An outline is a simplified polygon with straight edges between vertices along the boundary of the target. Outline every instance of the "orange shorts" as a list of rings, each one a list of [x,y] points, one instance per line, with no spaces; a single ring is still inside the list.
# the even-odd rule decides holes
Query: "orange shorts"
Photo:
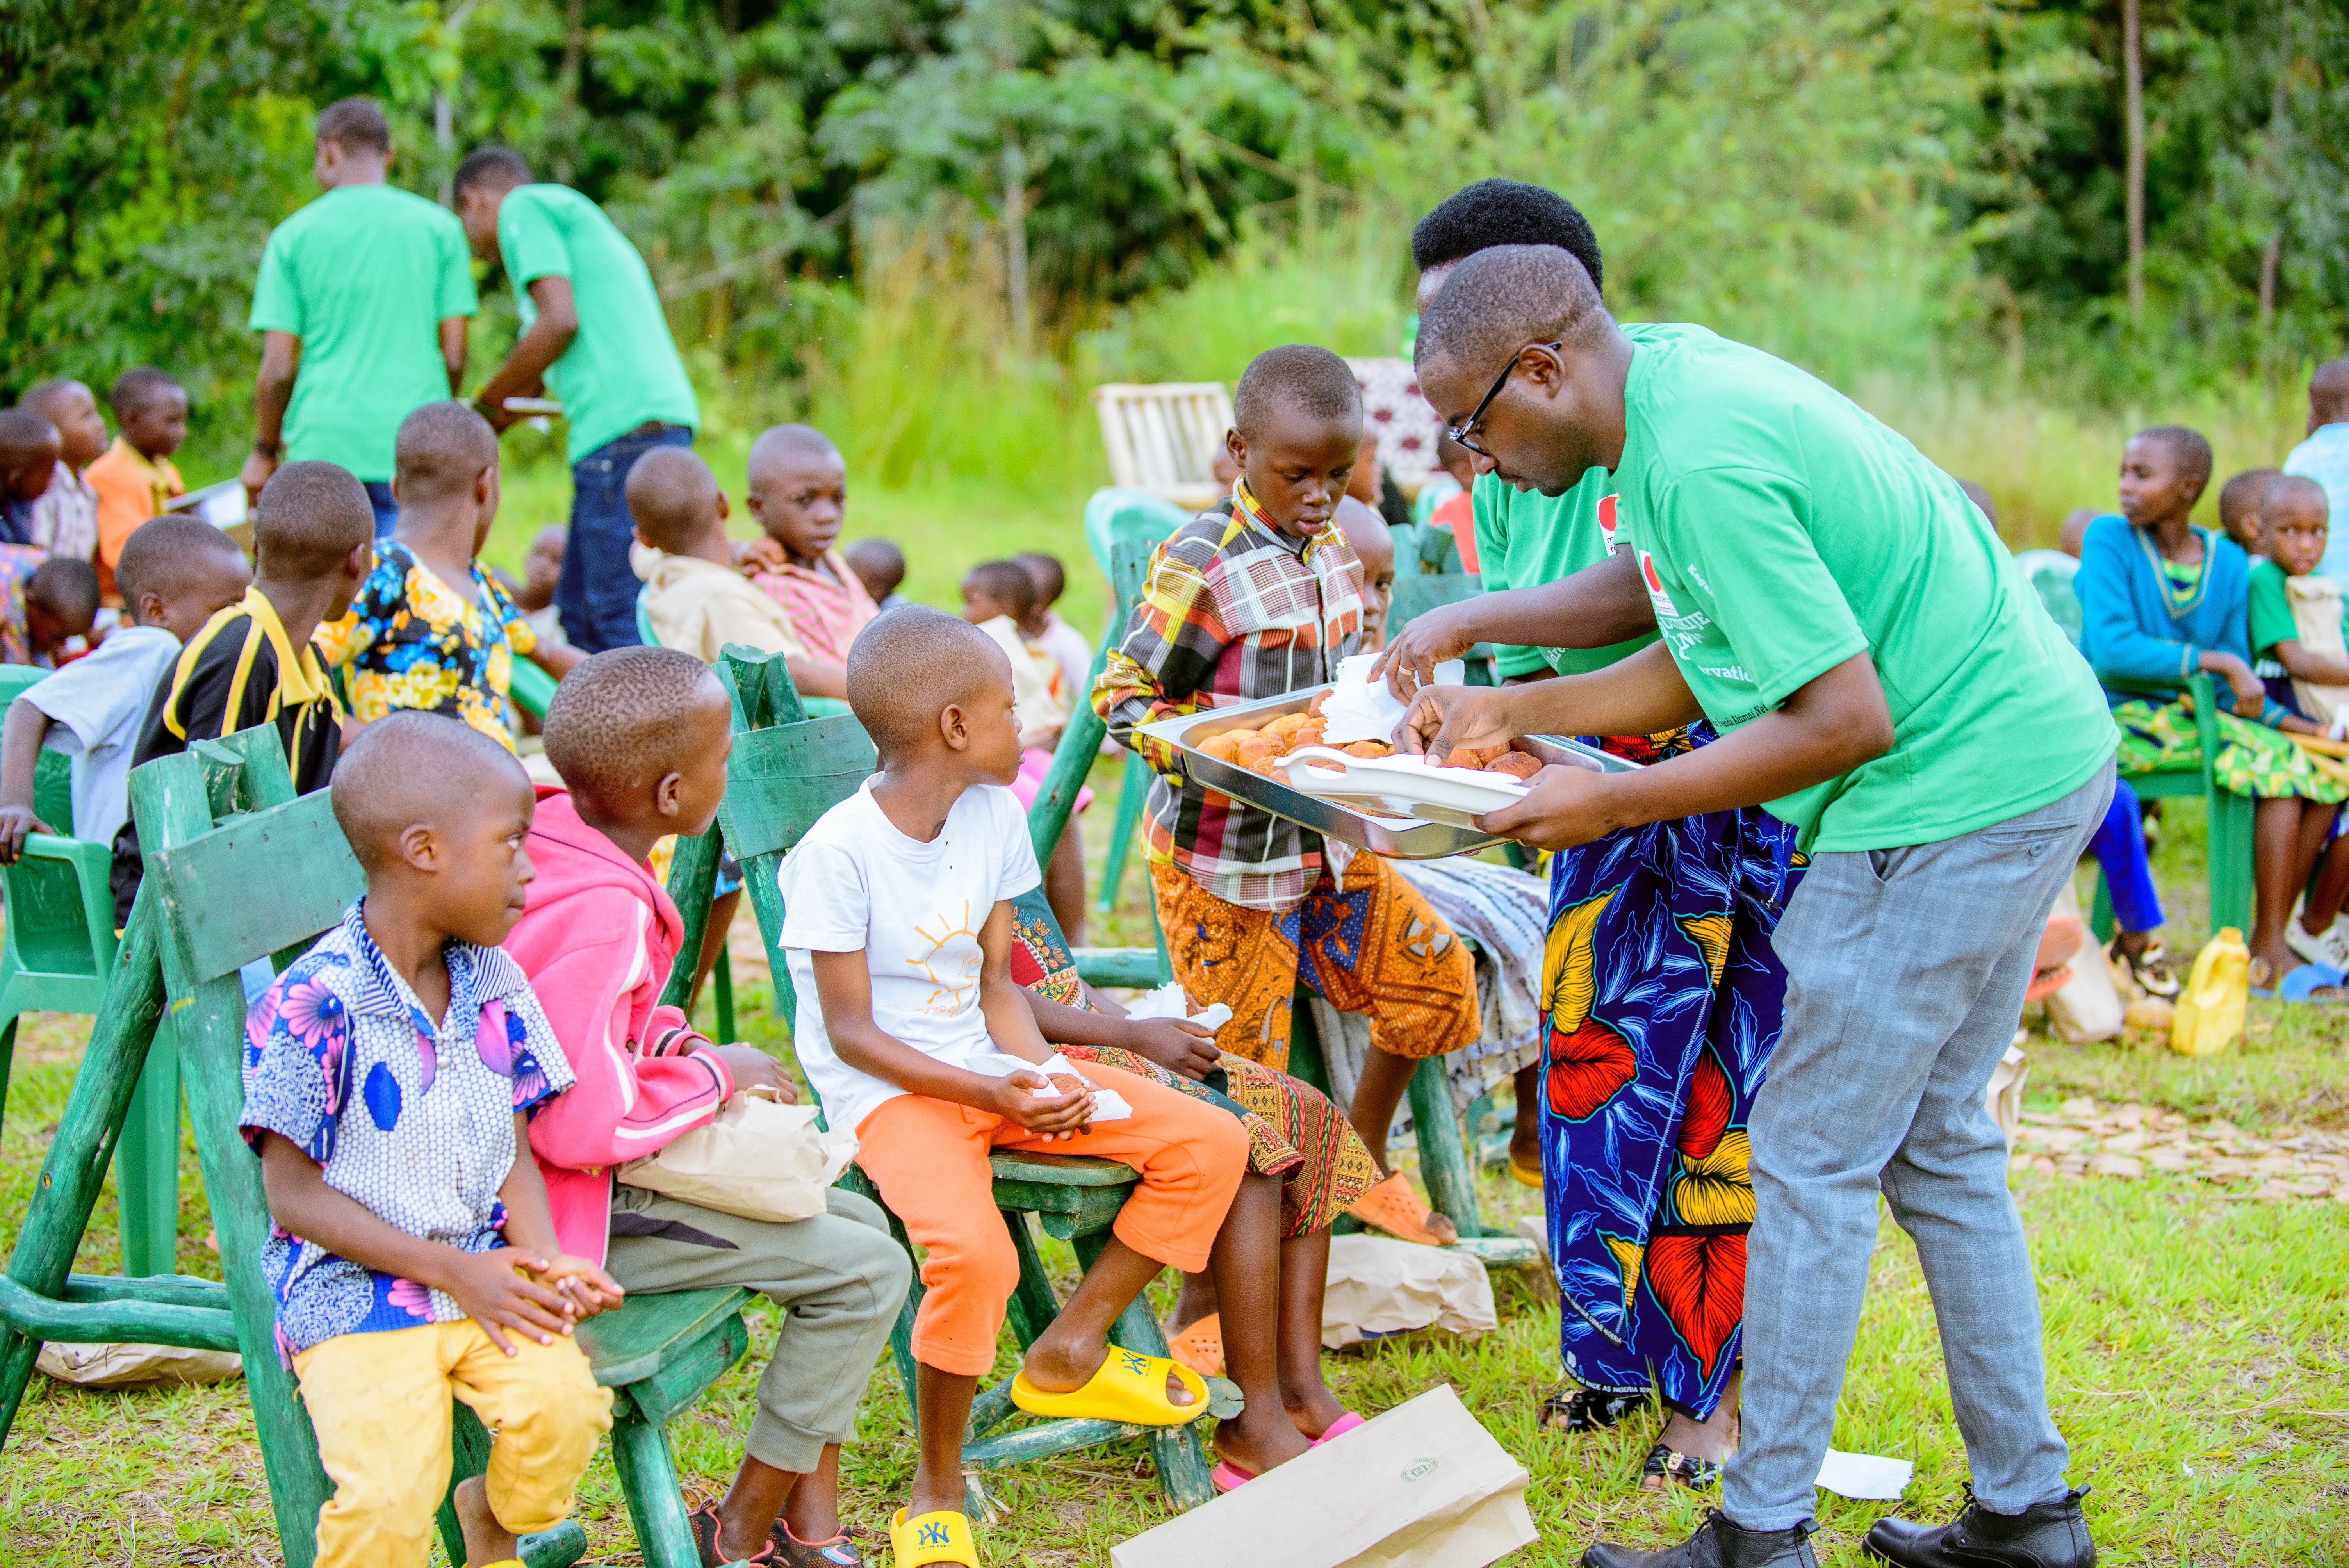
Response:
[[[1133,1167],[1141,1176],[1113,1223],[1113,1234],[1138,1253],[1188,1273],[1201,1270],[1248,1164],[1248,1135],[1237,1117],[1143,1078],[1087,1063],[1085,1075],[1120,1094],[1133,1108],[1131,1119],[1097,1124],[1070,1140],[1048,1140],[994,1113],[924,1096],[902,1095],[884,1102],[860,1123],[858,1161],[924,1255],[920,1274],[925,1289],[910,1345],[915,1360],[955,1376],[983,1376],[993,1365],[1006,1306],[1019,1281],[1019,1260],[1003,1214],[994,1207],[988,1155],[998,1148],[1101,1158]]]

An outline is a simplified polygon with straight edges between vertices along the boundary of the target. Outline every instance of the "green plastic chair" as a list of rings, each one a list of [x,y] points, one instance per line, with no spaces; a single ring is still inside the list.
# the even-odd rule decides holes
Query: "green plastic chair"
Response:
[[[241,1352],[283,1557],[289,1568],[311,1568],[316,1513],[331,1492],[294,1377],[276,1353],[274,1296],[258,1264],[269,1225],[259,1163],[237,1133],[246,1007],[239,969],[266,956],[282,968],[334,923],[366,882],[321,791],[295,798],[275,727],[265,725],[151,762],[132,773],[131,798],[148,866],[88,1046],[0,1288],[0,1443],[13,1423],[41,1342],[129,1341]],[[749,1292],[728,1289],[637,1295],[578,1332],[599,1382],[615,1389],[615,1458],[646,1562],[655,1568],[694,1568],[698,1562],[663,1428],[744,1354],[749,1336],[739,1311]],[[99,1191],[103,1152],[129,1115],[136,1085],[166,1011],[176,1019],[188,1095],[225,1279],[81,1277],[67,1273]],[[574,1563],[585,1550],[583,1530],[572,1522],[523,1542],[523,1558],[535,1568]],[[451,1487],[483,1466],[490,1439],[468,1408],[457,1406]],[[453,1559],[464,1556],[452,1509],[442,1507],[440,1524]]]
[[[2250,932],[2255,896],[2254,838],[2256,800],[2227,791],[2217,779],[2214,762],[2220,746],[2217,686],[2210,676],[2198,672],[2189,682],[2200,758],[2198,767],[2127,775],[2123,779],[2141,799],[2200,797],[2207,802],[2206,854],[2210,930],[2229,927]],[[2077,563],[2058,552],[2033,551],[2016,558],[2052,617],[2077,646],[2084,615],[2073,583]],[[2101,867],[2089,924],[2100,941],[2110,942],[2116,929],[2107,882]]]
[[[741,863],[766,951],[781,1017],[795,1016],[794,992],[778,944],[783,913],[776,873],[781,860],[826,810],[853,794],[876,766],[872,742],[854,719],[807,717],[782,658],[732,645],[718,667],[735,696],[735,742],[720,817],[709,833],[681,844],[672,878],[690,943],[706,914],[721,840]],[[1136,1176],[1123,1165],[1089,1159],[1004,1150],[993,1156],[994,1196],[1020,1261],[1020,1278],[1006,1316],[1023,1348],[1047,1327],[1060,1306],[1029,1224],[1032,1214],[1049,1234],[1071,1243],[1081,1266],[1096,1260]],[[962,1454],[970,1490],[966,1507],[976,1521],[996,1512],[978,1479],[987,1472],[1124,1438],[1147,1437],[1163,1491],[1174,1507],[1185,1510],[1213,1498],[1209,1469],[1195,1424],[1154,1429],[1103,1420],[1050,1419],[1002,1431],[1017,1412],[1008,1379],[976,1398]],[[1164,1357],[1168,1347],[1144,1295],[1129,1305],[1113,1328],[1119,1345]],[[892,1333],[891,1345],[909,1408],[916,1387],[909,1336],[924,1288],[917,1280]],[[1237,1389],[1213,1378],[1206,1418],[1237,1413]],[[854,1169],[842,1183],[880,1202],[878,1192]],[[892,1215],[893,1234],[912,1252],[903,1226]],[[1055,766],[1073,754],[1065,737]]]
[[[543,721],[558,683],[554,676],[533,660],[518,657],[512,664],[508,696],[514,705],[529,715]]]

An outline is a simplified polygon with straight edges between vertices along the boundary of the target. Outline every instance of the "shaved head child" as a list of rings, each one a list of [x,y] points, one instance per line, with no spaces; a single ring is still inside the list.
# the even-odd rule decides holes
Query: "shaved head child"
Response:
[[[1047,648],[1025,636],[1021,627],[1034,614],[1038,593],[1034,577],[1016,560],[985,562],[968,570],[962,582],[963,616],[988,637],[1009,660],[1015,689],[1015,717],[1022,747],[1021,765],[1011,789],[1023,810],[1031,809],[1048,774],[1075,694],[1064,686],[1061,668]],[[1082,943],[1085,919],[1082,841],[1072,813],[1045,868],[1046,898],[1069,941]],[[1078,811],[1090,805],[1090,789],[1080,789]]]
[[[1097,1156],[1133,1167],[1142,1178],[1118,1216],[1113,1235],[1052,1323],[1028,1349],[1011,1398],[1028,1411],[1167,1427],[1196,1418],[1206,1388],[1194,1372],[1109,1342],[1111,1325],[1162,1266],[1201,1269],[1247,1168],[1247,1140],[1235,1118],[1157,1083],[1094,1065],[1081,1075],[1047,1047],[1009,968],[1014,901],[1040,881],[1024,814],[1008,788],[1020,763],[1009,662],[968,623],[925,606],[906,606],[876,618],[850,650],[848,700],[877,748],[881,770],[817,822],[781,866],[785,913],[781,940],[801,1000],[793,1043],[832,1126],[856,1130],[861,1165],[925,1256],[926,1293],[913,1328],[918,1460],[909,1498],[890,1526],[897,1561],[978,1562],[963,1509],[961,1440],[979,1377],[990,1368],[1019,1259],[990,1195],[989,1152],[999,1148]],[[1104,1120],[1103,1090],[1118,1094],[1132,1114]]]
[[[706,830],[725,791],[732,713],[724,686],[698,658],[674,650],[638,647],[606,651],[587,660],[560,685],[545,719],[545,748],[564,788],[542,788],[527,847],[538,874],[506,949],[523,967],[580,1080],[533,1120],[529,1138],[546,1179],[554,1227],[562,1249],[601,1263],[631,1295],[740,1284],[764,1293],[779,1308],[779,1337],[762,1376],[740,1465],[727,1494],[689,1515],[704,1561],[820,1564],[844,1543],[838,1515],[838,1450],[854,1434],[856,1408],[911,1282],[911,1266],[876,1204],[835,1187],[826,1214],[783,1224],[726,1214],[612,1181],[612,1170],[707,1123],[737,1090],[756,1086],[796,1098],[773,1059],[753,1046],[711,1043],[660,997],[683,939],[684,921],[646,862],[658,838]]]
[[[900,591],[908,569],[902,550],[890,540],[869,536],[851,542],[842,553],[878,608],[885,611],[905,602]]]
[[[370,727],[357,738],[332,784],[334,814],[367,878],[365,897],[267,988],[250,1014],[240,1128],[259,1156],[274,1230],[260,1262],[276,1297],[276,1339],[295,1372],[335,1494],[317,1515],[316,1560],[322,1568],[423,1568],[450,1473],[450,1399],[464,1399],[493,1435],[486,1473],[460,1481],[453,1497],[471,1568],[502,1568],[516,1560],[517,1536],[549,1530],[567,1516],[612,1405],[571,1333],[577,1320],[617,1303],[622,1292],[592,1261],[562,1253],[538,1166],[524,1145],[531,1121],[574,1077],[520,965],[499,947],[519,918],[533,871],[525,847],[533,791],[520,764],[492,738],[440,715],[403,711]]]
[[[643,609],[659,645],[686,652],[709,665],[730,642],[784,655],[800,695],[844,697],[845,677],[839,662],[814,655],[781,604],[739,575],[725,525],[730,505],[705,461],[687,449],[666,448],[646,452],[630,470],[625,491],[638,542],[659,554],[646,576]]]
[[[1360,393],[1347,362],[1324,348],[1293,344],[1259,355],[1238,381],[1226,449],[1240,473],[1232,491],[1154,551],[1143,594],[1091,697],[1114,736],[1154,765],[1146,831],[1154,892],[1175,974],[1195,1004],[1228,1003],[1235,1016],[1217,1037],[1220,1047],[1281,1069],[1287,1063],[1291,996],[1300,977],[1336,1007],[1370,1016],[1371,1047],[1349,1113],[1384,1176],[1354,1210],[1361,1218],[1413,1240],[1453,1241],[1454,1232],[1386,1162],[1385,1134],[1417,1060],[1470,1045],[1482,1034],[1472,959],[1426,899],[1375,854],[1351,853],[1287,820],[1207,791],[1137,730],[1160,718],[1282,696],[1334,681],[1340,661],[1363,646],[1363,566],[1337,519],[1362,442]],[[1345,969],[1325,960],[1300,970],[1292,931],[1367,917],[1366,931],[1440,933],[1423,943],[1364,939]]]
[[[2313,480],[2325,490],[2331,516],[2349,516],[2349,357],[2321,364],[2312,377],[2308,390],[2307,438],[2288,455],[2282,465],[2282,473]],[[2349,583],[2349,528],[2331,538],[2319,571],[2335,581]]]
[[[96,570],[86,559],[53,558],[37,566],[22,584],[21,634],[28,663],[52,668],[71,641],[90,632],[100,603]],[[17,633],[18,606],[10,604],[11,635]]]
[[[778,549],[754,568],[753,582],[784,610],[812,656],[842,664],[854,639],[879,611],[872,595],[835,544],[844,522],[846,490],[843,459],[831,440],[810,425],[792,424],[770,428],[754,441],[748,457],[746,502],[753,520]]]
[[[107,449],[107,428],[89,387],[76,379],[56,379],[37,384],[24,396],[23,406],[48,421],[59,433],[59,460],[48,488],[34,503],[31,542],[56,556],[86,561],[92,560],[98,544],[97,518],[98,498],[85,472]]]
[[[1084,701],[1095,651],[1088,639],[1058,614],[1054,607],[1066,590],[1066,572],[1060,559],[1047,552],[1029,552],[1011,558],[1030,573],[1037,593],[1032,610],[1021,622],[1022,634],[1050,654],[1059,667],[1063,681],[1059,691],[1063,704],[1072,709]]]
[[[114,381],[109,398],[119,432],[112,445],[89,467],[86,476],[97,497],[98,559],[102,589],[109,604],[122,602],[114,578],[127,538],[149,519],[161,513],[169,500],[185,493],[185,485],[170,458],[185,441],[189,407],[186,393],[177,381],[158,368],[140,366],[125,371]]]
[[[63,449],[59,432],[48,420],[31,409],[20,407],[0,410],[0,545],[34,546],[34,503],[48,490]]]
[[[2233,474],[2221,488],[2219,501],[2220,521],[2225,532],[2251,557],[2257,558],[2266,554],[2261,543],[2259,511],[2261,498],[2268,480],[2279,471],[2271,468],[2256,468]]]
[[[466,403],[429,402],[405,417],[397,430],[392,486],[399,514],[391,536],[379,543],[373,569],[345,615],[318,633],[317,645],[329,665],[344,669],[353,722],[365,725],[398,709],[433,710],[457,718],[512,749],[509,694],[512,659],[531,657],[558,678],[584,656],[569,647],[542,651],[529,621],[476,555],[495,519],[499,500],[498,442],[488,422]]]

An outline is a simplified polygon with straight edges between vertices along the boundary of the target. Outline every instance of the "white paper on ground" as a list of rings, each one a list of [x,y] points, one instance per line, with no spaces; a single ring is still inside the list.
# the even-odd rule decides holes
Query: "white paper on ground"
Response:
[[[1389,742],[1410,705],[1392,696],[1383,678],[1371,680],[1370,668],[1381,655],[1374,651],[1340,659],[1335,687],[1324,701],[1321,716],[1325,722],[1324,743],[1334,747],[1364,740]],[[1453,659],[1435,665],[1433,685],[1456,686],[1464,684],[1464,663]]]
[[[1073,1075],[1093,1086],[1095,1107],[1092,1119],[1098,1123],[1129,1119],[1133,1114],[1131,1107],[1116,1091],[1100,1086],[1057,1050],[1041,1065],[999,1051],[972,1057],[964,1063],[970,1070],[1002,1077],[1017,1071]]]
[[[1913,1473],[1913,1461],[1879,1456],[1849,1453],[1830,1449],[1826,1453],[1815,1485],[1846,1498],[1861,1501],[1891,1501],[1900,1499]]]

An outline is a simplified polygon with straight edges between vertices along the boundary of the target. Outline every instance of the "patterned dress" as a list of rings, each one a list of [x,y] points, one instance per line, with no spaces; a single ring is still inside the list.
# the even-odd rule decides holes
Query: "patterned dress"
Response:
[[[538,641],[525,616],[478,561],[471,569],[470,597],[446,583],[397,540],[378,544],[376,564],[344,618],[313,634],[326,664],[344,667],[353,716],[368,723],[399,708],[438,711],[456,717],[513,749],[507,701],[513,657],[533,653]]]
[[[1769,940],[1802,867],[1792,828],[1755,807],[1628,829],[1553,858],[1551,929],[1545,951],[1540,1131],[1550,1247],[1561,1289],[1563,1362],[1575,1381],[1598,1392],[1642,1397],[1652,1387],[1667,1404],[1701,1420],[1712,1415],[1738,1361],[1747,1233],[1754,1212],[1745,1125],[1780,1030],[1785,980]],[[1598,738],[1606,749],[1644,763],[1688,751],[1713,738],[1704,725],[1656,737]]]

